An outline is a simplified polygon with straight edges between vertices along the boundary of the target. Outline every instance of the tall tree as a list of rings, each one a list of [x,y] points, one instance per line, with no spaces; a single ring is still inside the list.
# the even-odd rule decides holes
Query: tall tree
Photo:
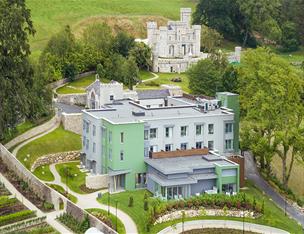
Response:
[[[149,70],[149,69],[152,65],[151,58],[151,51],[150,47],[145,44],[141,42],[139,43],[135,43],[134,47],[130,50],[129,55],[135,58],[137,65],[140,69]]]
[[[136,63],[136,59],[133,57],[131,56],[124,62],[123,69],[124,83],[127,84],[130,90],[133,90],[133,85],[137,83],[139,78],[139,70]]]
[[[134,38],[123,31],[119,31],[114,39],[113,44],[113,48],[115,52],[120,54],[125,57],[127,57],[131,48],[134,47],[135,43]]]
[[[267,174],[271,172],[271,164],[273,156],[276,154],[281,158],[282,166],[282,175],[284,187],[287,188],[289,177],[293,167],[296,157],[299,157],[303,153],[304,145],[302,121],[304,115],[303,102],[301,98],[303,91],[303,81],[300,76],[299,72],[283,59],[264,48],[259,48],[256,50],[248,50],[242,58],[242,65],[239,70],[238,80],[240,89],[240,101],[244,124],[241,133],[242,145],[251,149],[260,163],[261,168],[266,170]],[[291,156],[291,163],[287,166],[287,158]]]
[[[30,16],[30,11],[26,6],[24,1],[20,0],[1,0],[0,3],[0,80],[0,132],[0,138],[2,138],[6,132],[14,128],[20,119],[22,119],[29,110],[30,97],[28,92],[33,85],[33,71],[28,60],[28,56],[30,53],[30,48],[28,42],[28,35],[34,35],[35,31]]]

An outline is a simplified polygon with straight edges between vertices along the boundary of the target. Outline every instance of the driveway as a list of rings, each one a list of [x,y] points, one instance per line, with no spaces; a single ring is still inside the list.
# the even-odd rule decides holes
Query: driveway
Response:
[[[281,208],[283,210],[285,210],[285,204],[286,206],[286,211],[290,217],[294,219],[304,227],[304,214],[297,208],[293,206],[286,202],[284,198],[271,187],[260,175],[257,169],[255,162],[254,162],[252,154],[248,152],[244,152],[245,162],[245,175],[249,180],[253,181],[258,188],[263,191],[275,202],[277,206]]]

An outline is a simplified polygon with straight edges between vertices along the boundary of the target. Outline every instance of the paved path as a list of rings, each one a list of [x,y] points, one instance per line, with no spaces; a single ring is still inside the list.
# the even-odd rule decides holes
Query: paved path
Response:
[[[142,83],[143,83],[155,80],[159,78],[159,77],[156,73],[150,72],[153,76],[154,77],[145,80],[141,80],[141,82],[138,82],[134,87],[135,90],[139,84]]]
[[[53,131],[60,126],[60,122],[58,121],[59,122],[54,122],[54,124],[49,128],[41,134],[35,136],[25,141],[19,145],[13,150],[12,154],[16,157],[19,150],[20,149],[27,144],[47,134]]]
[[[77,197],[78,201],[77,200],[77,205],[83,209],[95,208],[99,208],[104,210],[108,210],[108,206],[103,204],[99,203],[96,199],[98,195],[101,191],[93,192],[95,193],[85,194],[79,194],[74,192],[69,189],[68,192],[76,197]],[[127,232],[125,233],[132,234],[138,233],[136,225],[132,219],[124,212],[118,209],[117,210],[117,217],[121,220],[125,227],[126,231]],[[66,184],[65,184],[61,182],[61,178],[58,172],[55,167],[55,163],[50,165],[50,170],[53,174],[55,179],[54,178],[53,184],[57,184],[63,187],[64,188],[66,188]],[[114,207],[110,207],[110,212],[114,215],[116,215],[116,210]]]
[[[286,211],[290,217],[294,219],[304,227],[304,214],[297,208],[293,206],[286,202],[284,198],[271,187],[260,175],[258,171],[252,155],[248,152],[245,152],[244,156],[245,158],[245,169],[246,177],[254,182],[257,187],[259,188],[267,194],[281,209],[285,210],[285,204],[286,206]]]
[[[271,234],[275,233],[276,234],[288,234],[289,232],[279,229],[267,226],[250,223],[245,222],[224,220],[197,220],[193,221],[189,221],[184,223],[184,231],[188,230],[206,228],[224,228],[241,230],[250,231],[260,233]],[[168,234],[181,233],[182,231],[182,223],[178,223],[174,228],[171,226],[166,228],[159,232],[157,233],[160,234]]]
[[[66,227],[56,220],[56,217],[59,216],[62,211],[55,211],[48,213],[44,213],[18,191],[0,172],[0,180],[4,185],[10,192],[12,194],[29,209],[35,211],[36,211],[36,215],[39,217],[45,216],[47,217],[46,221],[53,227],[61,233],[67,234],[72,232],[66,228]]]

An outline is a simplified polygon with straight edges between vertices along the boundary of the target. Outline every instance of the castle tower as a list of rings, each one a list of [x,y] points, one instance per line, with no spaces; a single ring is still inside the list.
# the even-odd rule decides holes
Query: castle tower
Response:
[[[192,25],[191,24],[191,8],[181,8],[180,11],[180,21],[186,23],[187,23],[188,26]]]
[[[147,33],[148,45],[151,46],[155,43],[156,43],[156,39],[157,23],[152,21],[148,22],[147,23]]]

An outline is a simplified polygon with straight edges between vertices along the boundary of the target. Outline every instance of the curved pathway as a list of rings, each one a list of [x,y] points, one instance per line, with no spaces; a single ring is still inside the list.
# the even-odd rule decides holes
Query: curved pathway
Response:
[[[143,83],[155,80],[159,78],[159,75],[155,74],[157,73],[150,72],[153,76],[154,77],[145,80],[141,80],[141,81],[139,84],[139,81],[134,87],[135,90],[140,83],[142,83]]]
[[[258,233],[273,234],[273,233],[278,234],[288,234],[289,232],[279,229],[268,226],[267,226],[256,224],[246,222],[223,220],[196,220],[194,221],[189,221],[184,223],[184,230],[200,229],[205,228],[222,228],[242,230],[254,232]],[[182,228],[182,223],[178,223],[174,228],[171,226],[166,228],[159,232],[157,233],[160,234],[169,234],[180,233],[183,231]]]
[[[285,210],[285,206],[286,207],[286,211],[288,215],[294,219],[304,227],[304,215],[298,208],[293,206],[287,202],[285,201],[284,197],[283,197],[272,188],[260,175],[257,169],[255,162],[254,162],[252,154],[248,152],[244,152],[245,164],[245,169],[246,177],[254,182],[256,186],[271,198],[275,204],[283,210]]]
[[[104,210],[108,210],[108,206],[100,203],[96,200],[98,195],[101,191],[93,192],[95,193],[85,194],[80,194],[76,193],[69,189],[68,192],[69,193],[73,195],[78,198],[77,204],[80,208],[84,209],[95,208],[99,208]],[[124,212],[118,209],[117,210],[117,217],[121,220],[125,227],[126,231],[126,233],[131,234],[133,234],[138,233],[136,225],[130,216],[128,215]],[[58,172],[55,167],[56,164],[51,164],[50,167],[50,171],[53,173],[55,180],[50,183],[55,184],[62,186],[64,188],[66,188],[66,184],[62,182],[61,183],[61,178]],[[110,213],[112,213],[115,217],[116,213],[116,208],[110,206]],[[105,193],[108,190],[104,190]]]

